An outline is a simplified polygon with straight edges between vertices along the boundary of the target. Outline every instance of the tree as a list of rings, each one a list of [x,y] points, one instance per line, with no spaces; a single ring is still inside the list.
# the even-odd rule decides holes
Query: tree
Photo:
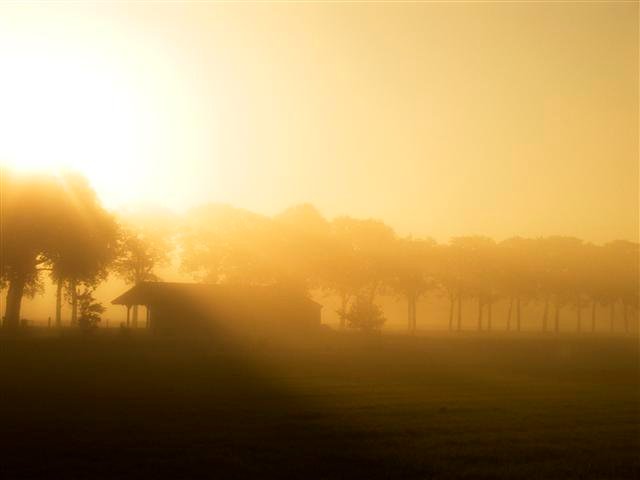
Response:
[[[26,290],[35,286],[39,279],[38,269],[47,261],[47,253],[50,247],[47,237],[47,231],[55,226],[56,213],[51,207],[55,205],[52,201],[59,193],[52,178],[43,176],[19,177],[7,169],[0,169],[0,257],[0,273],[3,283],[7,285],[6,305],[4,319],[4,326],[11,329],[17,328],[20,320],[21,301]]]
[[[386,320],[380,307],[371,301],[370,297],[364,296],[358,296],[353,304],[349,308],[346,317],[349,327],[358,329],[364,332],[371,332],[380,329]]]
[[[446,245],[438,246],[436,250],[436,273],[438,282],[448,297],[450,304],[448,323],[449,331],[454,331],[454,319],[457,319],[455,330],[460,331],[462,327],[462,302],[469,294],[470,289],[467,280],[464,275],[464,260],[459,247],[450,244]],[[457,316],[455,312],[456,304],[458,305]]]
[[[182,251],[181,270],[190,274],[197,280],[208,283],[218,283],[252,285],[265,285],[278,283],[283,276],[279,260],[272,253],[281,249],[282,238],[272,219],[245,210],[223,205],[207,205],[188,212],[186,228],[181,240]]]
[[[591,303],[591,324],[590,328],[591,332],[595,332],[596,328],[597,312],[597,305],[606,306],[613,299],[614,295],[610,285],[609,275],[611,275],[610,266],[607,260],[606,250],[603,246],[590,245],[586,245],[584,255],[584,264],[581,269],[582,275],[582,282],[585,293]]]
[[[34,175],[18,176],[7,170],[0,170],[0,177],[0,237],[0,276],[8,285],[5,315],[5,326],[13,330],[19,325],[22,296],[37,290],[42,270],[50,270],[56,279],[72,273],[76,281],[94,279],[98,272],[104,271],[110,257],[110,241],[115,224],[100,206],[93,192],[83,178],[70,174],[59,177],[48,175]]]
[[[359,296],[367,296],[372,303],[383,286],[389,282],[393,275],[393,248],[395,240],[395,234],[392,229],[380,221],[369,219],[364,220],[347,217],[338,217],[331,222],[331,237],[327,247],[331,253],[329,259],[321,269],[322,282],[324,289],[339,296],[341,301],[341,306],[338,312],[341,327],[345,327],[350,304]]]
[[[105,308],[101,303],[97,302],[93,294],[93,288],[86,288],[82,291],[77,293],[77,297],[79,309],[78,325],[84,332],[89,332],[97,328],[98,324],[101,320],[101,316],[104,312]]]
[[[610,330],[614,331],[615,304],[619,303],[622,307],[624,331],[628,333],[630,329],[630,312],[637,312],[640,292],[640,245],[637,243],[618,240],[602,246],[607,274],[602,288],[606,293],[605,297],[609,304],[610,310]]]
[[[128,284],[136,284],[147,281],[156,281],[158,278],[154,271],[159,266],[165,263],[168,259],[168,255],[164,245],[150,238],[142,232],[134,232],[131,230],[123,230],[120,240],[119,247],[119,254],[114,263],[114,271],[119,276]]]
[[[547,303],[551,297],[554,303],[554,330],[557,334],[560,329],[561,310],[568,304],[575,302],[581,286],[577,280],[578,276],[576,272],[580,264],[580,255],[584,245],[582,240],[572,237],[552,236],[539,240],[539,250],[542,256],[541,265],[541,290],[545,292],[545,298]],[[545,330],[546,328],[546,312],[545,314]],[[547,306],[544,311],[547,312]]]
[[[107,277],[108,269],[116,255],[118,235],[118,226],[114,219],[100,204],[95,193],[91,188],[85,178],[75,174],[67,174],[59,179],[66,194],[60,199],[63,214],[58,222],[59,228],[58,233],[53,235],[54,247],[50,253],[49,260],[52,278],[56,286],[56,303],[55,322],[58,327],[61,323],[61,296],[64,284],[66,287],[71,306],[71,325],[77,324],[78,295],[77,290],[82,283],[87,287],[93,287]]]
[[[123,228],[119,241],[118,254],[114,263],[113,271],[128,284],[136,285],[142,282],[159,280],[154,271],[157,267],[168,261],[168,247],[163,239],[146,232],[140,231],[135,232],[130,228]],[[138,306],[134,304],[132,323],[136,327],[138,319]]]
[[[393,247],[393,258],[392,273],[389,283],[393,291],[406,298],[408,310],[408,331],[414,333],[416,329],[417,317],[417,303],[418,299],[436,287],[434,262],[436,242],[430,239],[417,239],[408,238],[397,240]]]
[[[350,241],[335,234],[331,237],[328,246],[328,260],[320,268],[321,288],[330,295],[334,295],[339,298],[340,306],[336,312],[339,318],[341,328],[346,327],[346,316],[352,302],[368,282],[365,270],[363,258],[355,252]]]
[[[460,279],[466,286],[466,291],[477,299],[478,305],[478,330],[483,330],[483,318],[485,306],[489,305],[489,317],[491,313],[491,307],[497,296],[497,278],[495,273],[496,251],[495,241],[487,237],[477,236],[455,237],[450,242],[462,262],[458,265],[462,268],[457,272]]]
[[[275,217],[273,227],[278,233],[281,241],[268,243],[266,247],[271,246],[270,256],[279,263],[279,282],[285,284],[290,288],[306,292],[321,287],[324,269],[328,262],[332,262],[330,245],[331,233],[330,223],[321,215],[315,207],[309,204],[301,204],[289,208]]]
[[[498,288],[502,296],[509,299],[509,306],[507,316],[507,329],[510,330],[512,325],[512,319],[515,318],[516,330],[520,331],[522,327],[522,306],[533,300],[537,299],[540,295],[541,266],[539,259],[539,240],[518,237],[514,237],[504,241],[499,244]]]

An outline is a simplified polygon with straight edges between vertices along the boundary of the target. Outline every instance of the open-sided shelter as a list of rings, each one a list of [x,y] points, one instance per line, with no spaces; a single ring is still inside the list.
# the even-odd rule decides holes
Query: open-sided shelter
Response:
[[[112,301],[113,304],[124,305],[127,309],[127,322],[133,305],[145,306],[147,310],[146,326],[154,332],[181,334],[217,330],[232,330],[237,333],[243,332],[298,331],[319,327],[320,321],[321,305],[307,298],[304,294],[275,286],[248,286],[158,282],[144,282],[136,285]]]

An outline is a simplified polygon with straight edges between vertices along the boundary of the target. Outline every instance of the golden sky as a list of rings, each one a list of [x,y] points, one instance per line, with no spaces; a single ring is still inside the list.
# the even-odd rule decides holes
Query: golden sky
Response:
[[[617,238],[638,239],[639,217],[638,166],[638,2],[558,3],[293,4],[135,3],[0,5],[0,161],[25,169],[73,168],[86,173],[108,206],[146,202],[180,210],[207,201],[226,202],[270,215],[294,203],[313,202],[327,217],[339,214],[383,218],[402,234],[431,235],[442,241],[451,236],[477,233],[503,238],[513,235],[573,235],[599,242]]]

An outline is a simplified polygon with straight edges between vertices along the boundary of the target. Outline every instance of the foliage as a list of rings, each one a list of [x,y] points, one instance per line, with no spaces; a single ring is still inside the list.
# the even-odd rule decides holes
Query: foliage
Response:
[[[271,219],[243,210],[224,205],[209,205],[195,209],[188,213],[185,230],[181,239],[182,245],[182,271],[190,274],[197,280],[209,283],[260,284],[274,283],[278,278],[275,259],[269,254],[278,238],[271,226]]]
[[[115,220],[100,204],[95,193],[91,188],[84,177],[72,174],[68,174],[59,180],[65,193],[59,200],[63,209],[58,220],[58,228],[52,233],[54,248],[48,253],[54,279],[71,280],[78,282],[95,283],[106,278],[108,269],[117,252],[118,226]]]
[[[123,228],[119,239],[118,250],[118,254],[113,266],[114,272],[124,280],[127,284],[135,284],[146,281],[154,281],[158,279],[157,275],[154,273],[154,269],[168,261],[168,250],[166,242],[161,238],[142,231],[135,231],[131,228]]]
[[[94,290],[91,288],[86,288],[77,294],[78,304],[79,309],[78,326],[85,331],[90,331],[95,329],[101,320],[101,316],[104,312],[105,308],[101,303],[97,302],[93,294]]]
[[[279,284],[309,293],[319,291],[338,297],[341,325],[365,329],[378,328],[385,320],[374,299],[382,293],[392,293],[408,302],[408,330],[415,331],[418,299],[433,291],[444,293],[450,302],[449,317],[452,329],[455,311],[460,326],[463,300],[477,300],[479,329],[483,327],[483,314],[491,326],[491,305],[500,300],[508,301],[520,319],[520,306],[539,301],[544,304],[544,324],[552,308],[557,328],[562,310],[569,308],[575,311],[579,323],[582,308],[590,305],[595,318],[596,305],[610,306],[612,318],[616,305],[622,306],[625,319],[639,308],[640,244],[621,240],[598,246],[573,237],[511,238],[498,243],[484,236],[455,237],[447,244],[439,245],[431,239],[399,238],[389,226],[378,220],[340,217],[328,221],[310,204],[297,205],[271,217],[224,205],[208,205],[194,209],[179,220],[161,211],[152,217],[120,217],[120,224],[103,208],[85,179],[77,175],[20,175],[0,169],[0,286],[6,289],[6,326],[18,325],[21,297],[43,292],[42,271],[47,271],[73,304],[72,321],[80,301],[79,286],[90,291],[113,272],[130,284],[157,280],[157,268],[169,262],[174,243],[180,258],[182,270],[202,282],[261,285]]]
[[[209,205],[191,211],[188,215],[187,224],[182,240],[182,270],[198,280],[211,283],[251,284],[255,285],[274,284],[284,284],[291,288],[307,291],[320,285],[320,271],[327,259],[328,222],[311,206],[305,205],[294,207],[273,218],[263,216],[225,205]]]
[[[38,292],[41,271],[48,270],[56,281],[71,279],[75,282],[85,281],[93,282],[106,277],[107,269],[113,257],[117,227],[115,221],[100,205],[95,194],[84,178],[73,174],[68,174],[58,177],[50,175],[18,175],[7,170],[0,170],[0,232],[2,239],[0,243],[0,276],[8,288],[5,316],[7,327],[14,328],[18,325],[22,296]]]
[[[373,302],[367,297],[359,296],[353,303],[346,314],[346,319],[349,327],[366,332],[378,330],[382,327],[386,320],[381,308]]]

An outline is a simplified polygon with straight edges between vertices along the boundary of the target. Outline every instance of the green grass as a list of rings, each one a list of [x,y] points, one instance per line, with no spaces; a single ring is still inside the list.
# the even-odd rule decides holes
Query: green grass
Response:
[[[631,479],[640,477],[640,400],[637,338],[459,335],[366,337],[325,333],[310,343],[284,346],[273,342],[248,341],[239,345],[101,334],[87,339],[70,336],[0,338],[1,428],[0,478],[460,478]]]

